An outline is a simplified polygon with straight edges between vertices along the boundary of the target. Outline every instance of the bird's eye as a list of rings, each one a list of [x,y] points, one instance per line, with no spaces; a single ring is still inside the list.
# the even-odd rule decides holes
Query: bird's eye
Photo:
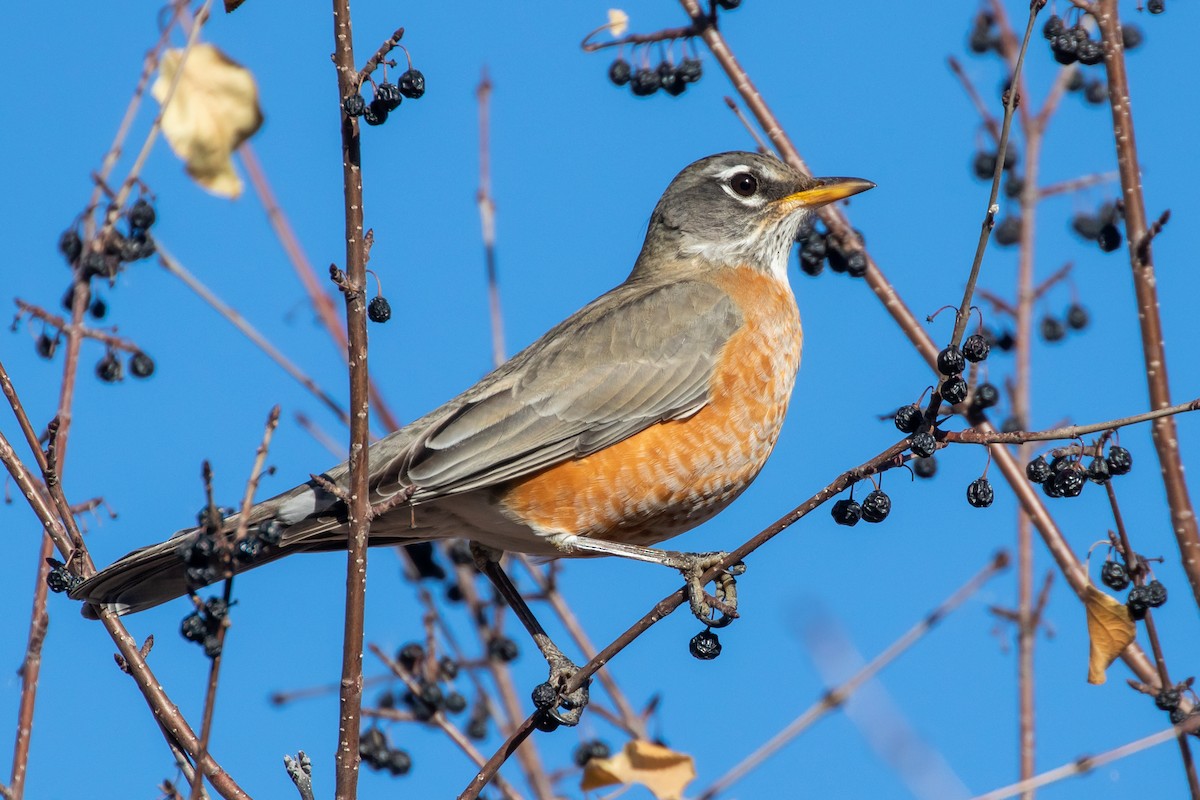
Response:
[[[730,185],[734,192],[740,196],[748,198],[755,194],[758,188],[758,182],[754,175],[747,172],[741,172],[734,175],[730,181]]]

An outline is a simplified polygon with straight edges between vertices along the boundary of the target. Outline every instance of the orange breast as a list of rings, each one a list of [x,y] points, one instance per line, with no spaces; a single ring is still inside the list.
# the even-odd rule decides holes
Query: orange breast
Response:
[[[771,277],[753,269],[741,268],[719,272],[711,279],[732,297],[744,314],[745,324],[722,348],[711,386],[712,401],[691,417],[659,423],[595,454],[562,463],[514,483],[499,494],[500,506],[512,518],[545,533],[563,532],[650,546],[689,529],[719,512],[747,487],[761,469],[777,440],[799,365],[802,341],[799,314],[790,290]]]

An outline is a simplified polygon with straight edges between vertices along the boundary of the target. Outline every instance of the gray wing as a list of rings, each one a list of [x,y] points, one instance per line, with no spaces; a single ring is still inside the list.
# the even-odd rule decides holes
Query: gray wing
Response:
[[[460,493],[525,475],[570,458],[586,455],[665,420],[688,416],[708,402],[710,382],[721,347],[743,322],[741,312],[725,293],[707,282],[681,281],[665,285],[622,285],[578,312],[471,390],[433,415],[420,435],[375,468],[374,492],[383,498],[407,486],[415,487],[414,502]]]

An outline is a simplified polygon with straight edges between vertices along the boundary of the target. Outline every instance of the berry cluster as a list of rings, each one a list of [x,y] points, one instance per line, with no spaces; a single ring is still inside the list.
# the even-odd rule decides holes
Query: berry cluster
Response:
[[[643,97],[652,95],[660,90],[672,96],[678,96],[684,93],[689,85],[698,81],[702,75],[702,64],[694,54],[685,55],[677,64],[669,57],[661,61],[655,66],[650,65],[648,55],[644,53],[641,65],[635,70],[629,62],[619,57],[609,65],[608,76],[613,84],[619,87],[628,86],[634,96]]]
[[[284,526],[272,520],[250,528],[245,536],[235,543],[221,533],[225,517],[234,513],[233,508],[204,509],[198,514],[199,529],[190,535],[181,537],[175,553],[186,565],[186,577],[189,587],[196,589],[209,585],[223,578],[233,570],[233,560],[244,563],[253,562],[279,544],[283,534]]]
[[[1164,585],[1156,579],[1142,585],[1136,585],[1130,590],[1126,604],[1132,618],[1136,620],[1144,619],[1148,610],[1162,606],[1167,601],[1167,592]],[[1105,586],[1115,591],[1121,591],[1128,587],[1131,581],[1126,567],[1119,562],[1107,560],[1101,570],[1101,579]],[[1164,710],[1172,709],[1159,705]]]
[[[994,16],[990,13],[985,11],[980,11],[974,18],[968,37],[968,47],[971,52],[977,54],[984,54],[990,51],[1001,53],[1002,39],[996,25]]]
[[[181,624],[180,632],[184,639],[202,645],[208,658],[215,658],[220,655],[222,647],[221,639],[218,635],[228,615],[228,606],[222,598],[212,597],[205,602],[203,610],[195,612],[184,618]]]
[[[97,377],[104,383],[114,383],[123,380],[125,372],[125,368],[115,352],[109,348],[97,363],[95,369]],[[152,358],[143,352],[138,351],[130,355],[128,361],[128,367],[129,373],[138,378],[149,378],[155,370],[155,364]],[[39,353],[47,358],[52,357],[57,344],[57,337],[52,341],[44,332],[39,338],[36,345]],[[48,351],[45,346],[44,342],[49,342]]]
[[[1123,207],[1121,202],[1109,202],[1103,203],[1093,215],[1082,211],[1071,219],[1071,229],[1083,239],[1096,242],[1103,252],[1112,252],[1119,248],[1123,239],[1118,223],[1123,220]]]
[[[377,727],[371,726],[360,735],[359,754],[363,762],[373,769],[379,771],[387,771],[394,776],[401,776],[406,774],[412,769],[412,759],[409,753],[402,749],[392,747],[383,731]]]
[[[1048,462],[1044,456],[1039,455],[1026,465],[1026,475],[1029,480],[1042,486],[1044,494],[1051,498],[1076,497],[1081,493],[1087,481],[1103,485],[1113,476],[1125,475],[1131,470],[1132,460],[1130,451],[1118,445],[1112,445],[1107,456],[1095,455],[1085,468],[1083,464],[1083,455],[1066,454],[1057,456]]]
[[[831,235],[815,217],[812,222],[802,227],[796,237],[800,270],[806,274],[815,277],[823,272],[826,261],[833,272],[848,274],[852,277],[864,277],[867,271],[868,264],[864,250],[865,239],[861,231],[853,230],[857,242],[852,246]]]
[[[890,513],[892,504],[889,496],[879,488],[875,488],[866,495],[861,504],[853,499],[853,490],[850,497],[835,502],[831,509],[831,514],[836,524],[852,527],[861,520],[870,523],[881,523]]]
[[[1040,322],[1039,329],[1041,337],[1047,342],[1051,343],[1058,342],[1064,339],[1068,330],[1081,331],[1086,328],[1090,320],[1090,316],[1085,307],[1076,302],[1069,305],[1062,319],[1049,314],[1044,315]]]
[[[148,258],[155,253],[155,244],[148,231],[156,222],[156,212],[152,204],[145,198],[140,198],[129,207],[124,216],[128,229],[123,233],[114,226],[107,230],[105,237],[99,246],[86,246],[76,228],[69,229],[60,236],[58,248],[70,267],[78,271],[81,280],[85,282],[97,276],[113,280],[125,264]],[[98,314],[94,306],[92,312],[94,316],[103,316],[103,310]],[[67,299],[73,295],[68,290]]]
[[[393,84],[385,80],[377,84],[372,81],[373,95],[369,104],[360,93],[352,95],[343,100],[343,110],[347,117],[360,117],[369,125],[376,126],[385,123],[390,113],[396,110],[405,98],[416,100],[425,94],[425,78],[422,72],[413,68],[410,63],[408,69],[401,75],[397,84]]]

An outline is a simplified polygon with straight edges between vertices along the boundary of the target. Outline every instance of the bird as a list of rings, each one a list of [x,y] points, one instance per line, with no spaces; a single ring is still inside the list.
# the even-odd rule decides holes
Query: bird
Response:
[[[628,278],[557,325],[460,395],[371,445],[368,457],[371,504],[382,511],[370,522],[370,545],[398,545],[449,538],[466,538],[492,554],[510,551],[548,557],[618,555],[695,571],[696,561],[651,547],[712,518],[746,489],[762,469],[779,436],[799,368],[803,339],[800,316],[787,274],[788,256],[799,228],[819,207],[875,187],[861,178],[811,178],[770,155],[728,151],[703,158],[684,168],[668,185],[650,216],[643,245]],[[346,549],[348,466],[345,462],[249,509],[245,521],[235,514],[180,531],[167,540],[132,552],[72,588],[69,596],[84,601],[84,614],[137,612],[294,553]]]

